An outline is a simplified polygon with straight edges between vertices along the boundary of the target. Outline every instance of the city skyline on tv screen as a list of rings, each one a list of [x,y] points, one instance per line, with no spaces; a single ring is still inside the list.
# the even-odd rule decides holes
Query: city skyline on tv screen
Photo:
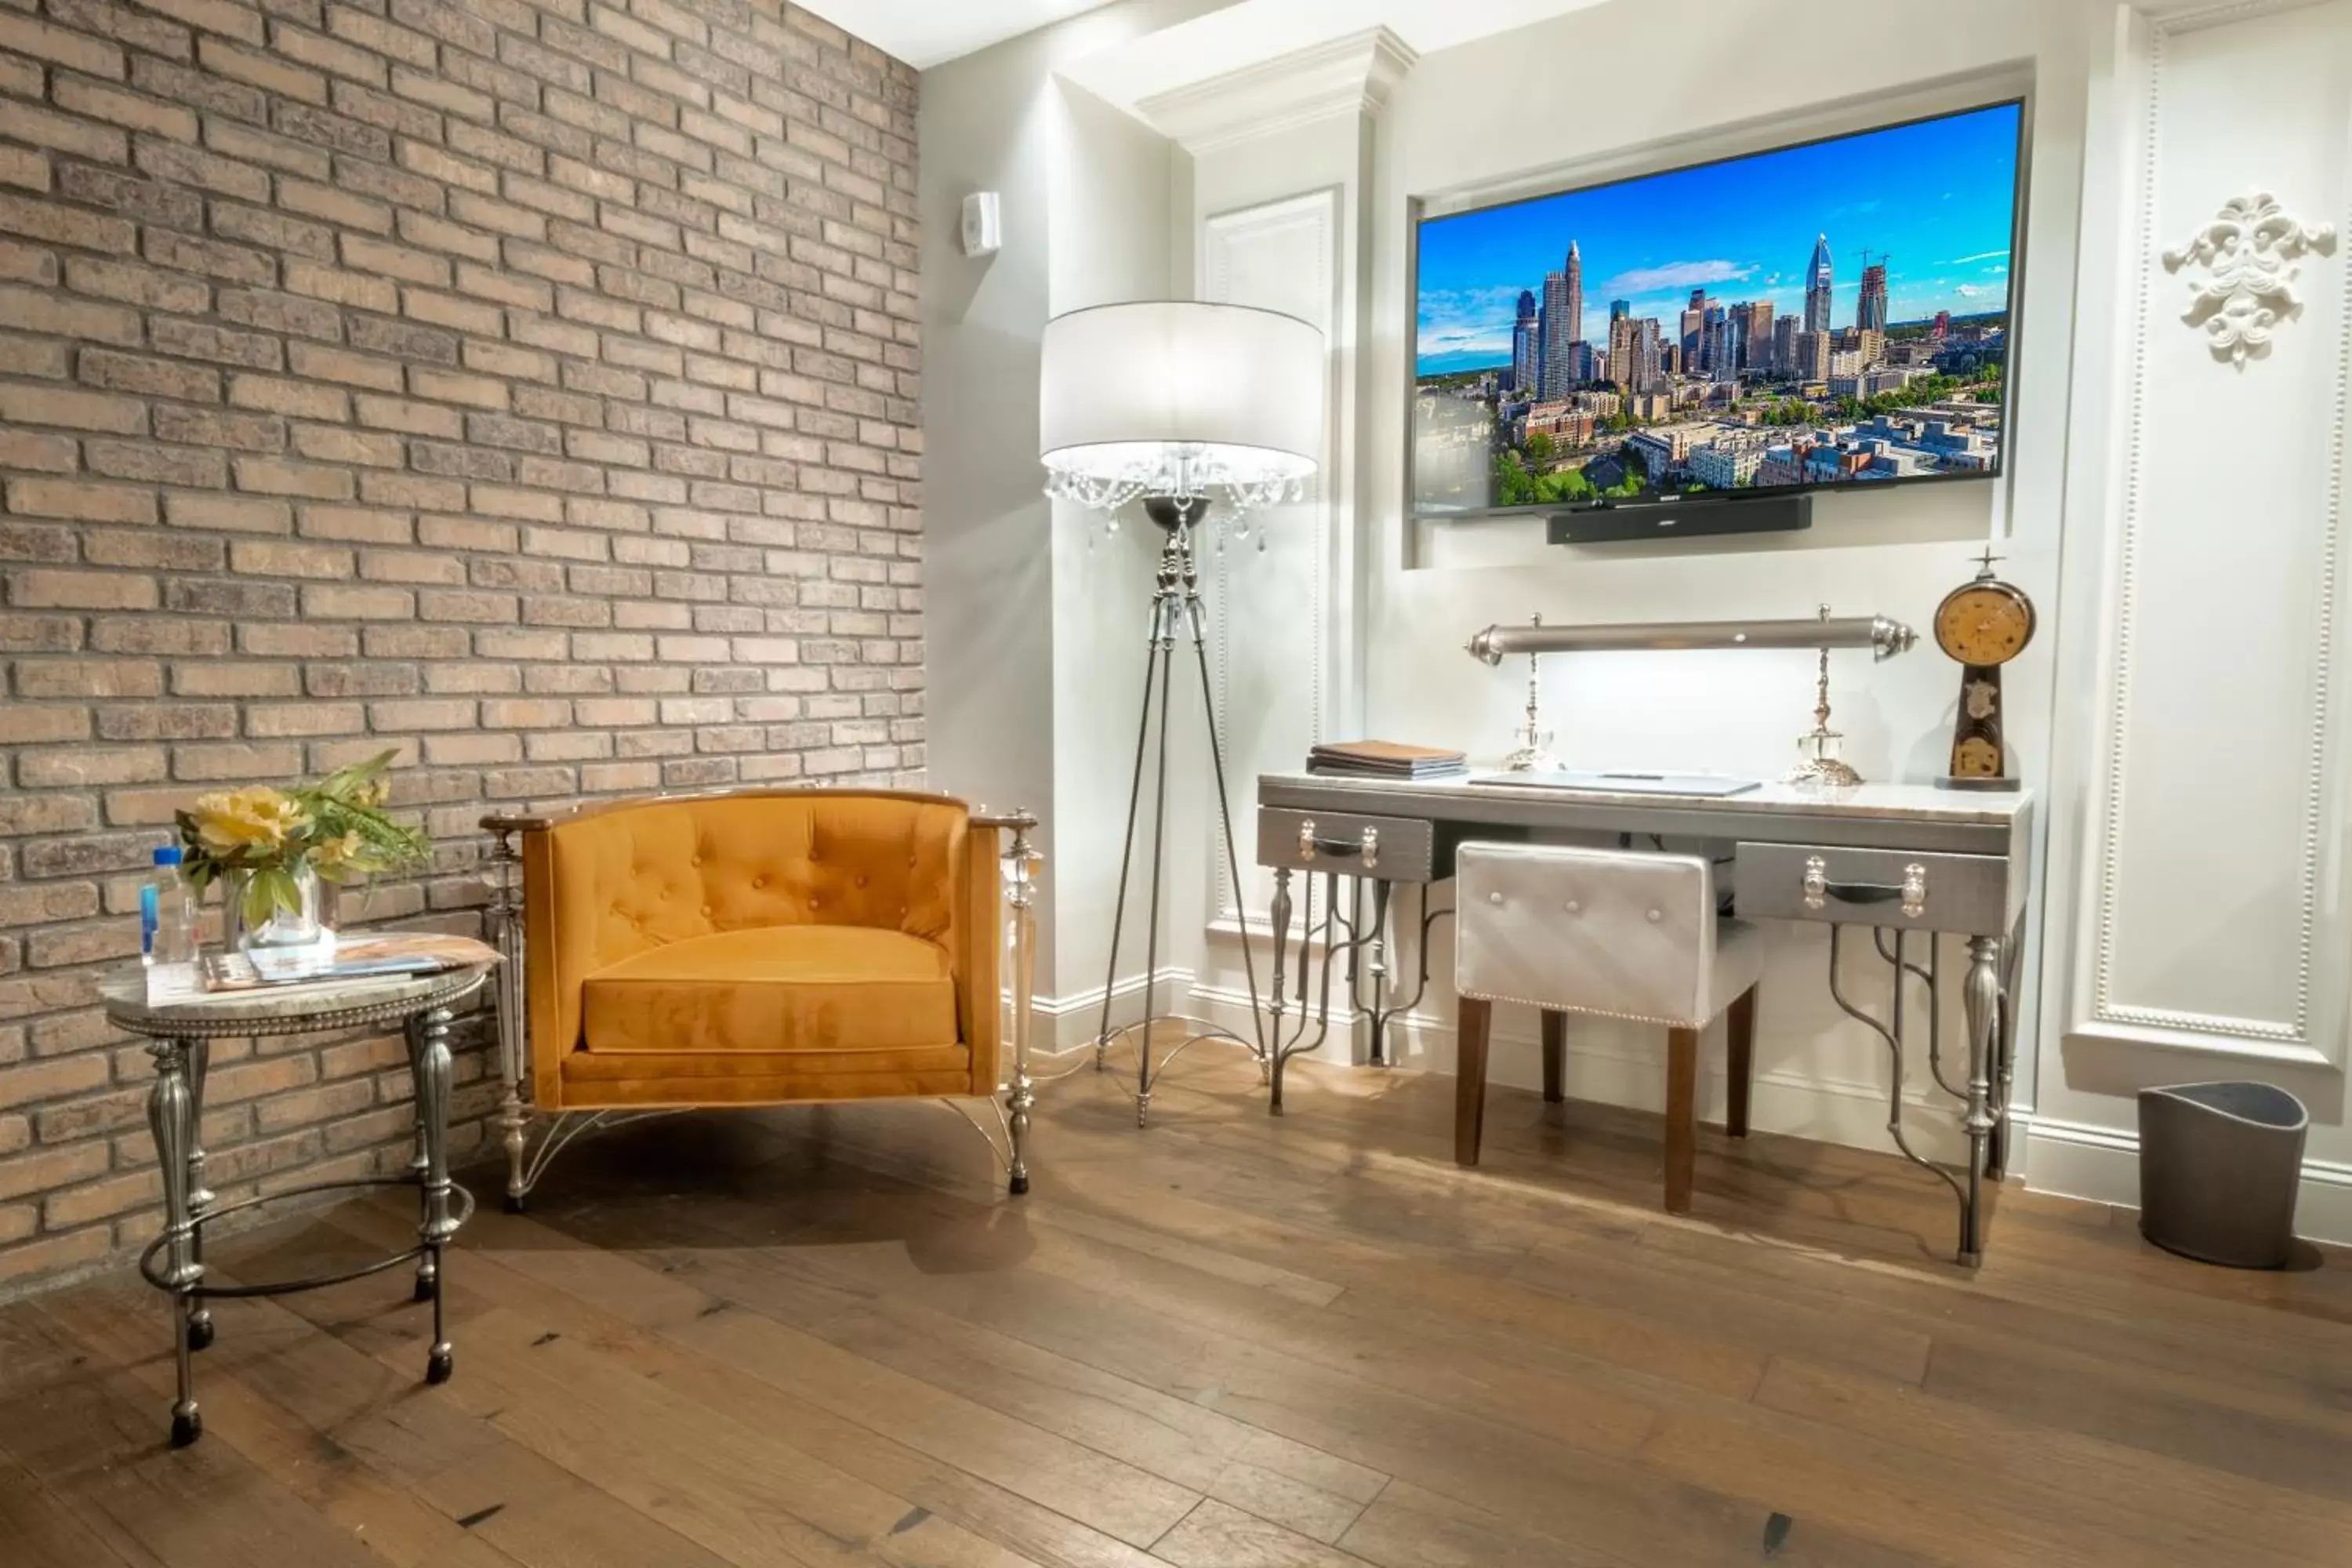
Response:
[[[1415,500],[1422,510],[1465,511],[2000,471],[2022,105],[2011,102],[1421,223],[1417,253]]]

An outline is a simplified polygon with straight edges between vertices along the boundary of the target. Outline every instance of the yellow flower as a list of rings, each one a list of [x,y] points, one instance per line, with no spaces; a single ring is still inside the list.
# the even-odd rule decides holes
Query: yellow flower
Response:
[[[299,806],[281,792],[268,786],[253,786],[199,797],[193,811],[200,844],[215,856],[227,857],[247,849],[271,853],[283,847],[289,836],[306,820]]]
[[[357,868],[366,850],[360,833],[352,831],[335,837],[324,839],[314,846],[311,854],[311,864],[323,874],[348,868]]]

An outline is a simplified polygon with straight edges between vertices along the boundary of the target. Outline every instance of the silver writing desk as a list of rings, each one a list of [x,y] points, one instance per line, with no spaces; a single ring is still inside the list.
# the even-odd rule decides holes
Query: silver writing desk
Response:
[[[1666,841],[1731,858],[1736,912],[1743,919],[1818,921],[1831,925],[1830,985],[1839,1006],[1878,1034],[1893,1057],[1888,1131],[1903,1153],[1949,1183],[1959,1201],[1959,1261],[1973,1266],[1982,1256],[1985,1182],[2003,1175],[2010,1149],[2008,1114],[2015,1057],[2014,969],[2029,889],[2033,802],[2029,793],[1957,794],[1925,785],[1868,784],[1843,791],[1776,784],[1722,797],[1604,793],[1452,779],[1412,782],[1272,773],[1258,779],[1257,863],[1274,870],[1272,1032],[1267,1053],[1273,1109],[1279,1115],[1286,1061],[1328,1039],[1334,970],[1343,971],[1343,1002],[1369,1020],[1370,1060],[1384,1062],[1389,1026],[1417,1005],[1427,988],[1427,934],[1451,910],[1429,909],[1428,885],[1451,879],[1459,844],[1554,833],[1614,835],[1635,845]],[[1969,1168],[1958,1176],[1914,1154],[1902,1126],[1906,973],[1928,985],[1930,1063],[1938,1084],[1964,1105]],[[1906,954],[1906,937],[1923,931],[1967,938],[1965,1079],[1946,1078],[1934,997],[1941,977],[1931,940],[1925,966]],[[1869,927],[1873,948],[1896,976],[1889,1021],[1851,1004],[1839,985],[1838,964],[1844,927]],[[1408,998],[1391,998],[1391,907],[1399,885],[1413,890],[1419,983]],[[1313,949],[1325,950],[1319,975],[1309,981]]]

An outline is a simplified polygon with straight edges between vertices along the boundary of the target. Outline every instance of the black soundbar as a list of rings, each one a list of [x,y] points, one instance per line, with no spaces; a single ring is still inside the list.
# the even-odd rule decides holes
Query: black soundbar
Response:
[[[1660,501],[1621,506],[1601,506],[1552,514],[1548,522],[1548,541],[1554,545],[1583,545],[1807,530],[1811,525],[1811,496],[1803,493],[1786,496],[1730,497],[1713,495],[1691,498],[1687,502]]]

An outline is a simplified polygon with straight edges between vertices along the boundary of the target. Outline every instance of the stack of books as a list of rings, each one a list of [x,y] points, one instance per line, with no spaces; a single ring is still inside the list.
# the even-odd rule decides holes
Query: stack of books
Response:
[[[333,940],[304,948],[225,952],[206,955],[201,962],[201,979],[206,992],[242,992],[285,987],[412,978],[498,961],[497,951],[469,937],[421,932],[336,936]]]
[[[1413,781],[1450,777],[1466,773],[1466,756],[1461,752],[1380,741],[1361,741],[1313,746],[1307,759],[1307,772],[1318,774]]]
[[[498,951],[474,939],[440,933],[394,932],[379,934],[331,934],[318,943],[297,948],[203,953],[194,963],[152,965],[146,973],[146,999],[151,1007],[257,997],[265,994],[311,1000],[346,992],[362,992],[408,980],[499,962]]]

